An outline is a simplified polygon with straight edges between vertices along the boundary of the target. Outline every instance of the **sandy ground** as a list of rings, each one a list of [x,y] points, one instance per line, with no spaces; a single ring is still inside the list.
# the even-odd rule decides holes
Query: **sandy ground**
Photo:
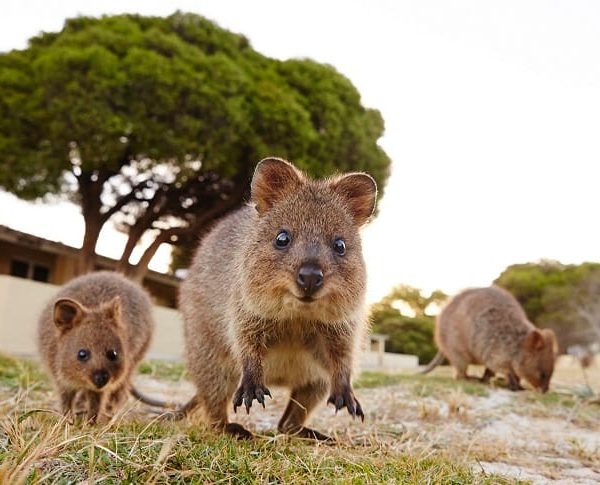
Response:
[[[514,393],[502,388],[482,387],[481,395],[473,395],[453,386],[429,386],[421,379],[418,384],[410,382],[392,386],[357,390],[357,395],[365,411],[365,423],[354,421],[344,412],[336,415],[333,409],[322,405],[311,418],[309,426],[359,446],[362,442],[376,443],[391,453],[408,453],[422,457],[437,454],[468,463],[473,469],[538,483],[575,484],[600,484],[600,406],[577,400],[569,406],[539,402],[531,390]],[[274,398],[263,409],[255,404],[249,416],[240,411],[231,417],[259,434],[264,433],[272,435],[287,401],[287,392],[282,389],[272,389]],[[160,381],[141,375],[137,380],[138,387],[147,394],[183,403],[194,394],[194,387],[186,381],[178,383]],[[551,385],[557,399],[562,395],[571,395],[583,386],[584,380],[580,367],[567,358],[561,361]],[[588,381],[596,389],[600,388],[600,362],[587,372]],[[449,375],[449,369],[440,368],[436,375]]]

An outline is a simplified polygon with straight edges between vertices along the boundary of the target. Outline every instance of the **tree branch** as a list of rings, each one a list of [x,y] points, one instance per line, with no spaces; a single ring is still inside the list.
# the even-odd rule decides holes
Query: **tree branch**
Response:
[[[161,244],[169,242],[174,236],[180,237],[186,235],[196,233],[200,233],[204,226],[221,216],[226,212],[230,210],[241,202],[245,191],[238,185],[238,189],[226,199],[223,199],[216,203],[209,209],[198,215],[193,222],[187,226],[183,226],[162,230],[146,250],[145,250],[137,264],[128,270],[128,275],[135,280],[141,282],[147,271],[148,265],[156,253]]]
[[[102,213],[101,220],[103,224],[108,221],[111,217],[119,211],[126,205],[134,200],[137,193],[140,189],[147,185],[151,178],[141,181],[131,188],[131,191],[124,195],[118,199],[114,206],[110,207],[106,212]]]

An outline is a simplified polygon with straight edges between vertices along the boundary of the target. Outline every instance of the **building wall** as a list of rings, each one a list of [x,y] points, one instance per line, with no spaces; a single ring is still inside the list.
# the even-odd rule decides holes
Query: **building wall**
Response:
[[[0,351],[16,355],[33,356],[37,355],[36,340],[38,319],[44,307],[53,297],[58,290],[58,286],[4,275],[0,275]],[[149,350],[149,358],[157,358],[177,359],[182,357],[183,343],[183,328],[179,313],[175,310],[163,307],[154,307],[154,315],[156,323],[156,329],[153,341]]]
[[[72,279],[77,276],[77,266],[78,262],[76,257],[65,255],[58,255],[56,258],[56,263],[53,278],[51,279],[51,283],[58,285],[64,284]]]
[[[0,274],[9,274],[10,266],[10,252],[11,248],[8,247],[7,243],[0,241]]]
[[[0,350],[13,354],[31,355],[36,353],[36,333],[37,321],[43,307],[56,291],[57,287],[52,285],[14,277],[0,275]]]

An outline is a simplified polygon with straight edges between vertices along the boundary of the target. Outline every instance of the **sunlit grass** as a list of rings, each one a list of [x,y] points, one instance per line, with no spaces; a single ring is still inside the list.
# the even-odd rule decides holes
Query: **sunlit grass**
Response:
[[[446,392],[449,390],[460,390],[469,395],[483,396],[487,396],[489,392],[487,386],[478,382],[472,381],[458,381],[451,377],[432,375],[422,375],[413,371],[399,374],[390,374],[375,372],[364,372],[355,380],[355,388],[369,388],[401,384],[409,384],[417,396],[430,396],[435,395],[440,392]]]
[[[93,481],[140,483],[154,482],[183,483],[196,482],[261,483],[502,483],[496,478],[477,475],[466,466],[438,456],[424,457],[393,453],[378,445],[343,443],[334,446],[318,444],[282,436],[248,441],[239,441],[205,429],[198,425],[163,422],[118,421],[109,426],[72,425],[52,412],[29,413],[15,410],[0,421],[0,483],[41,483]]]
[[[368,420],[348,429],[339,426],[340,416],[321,414],[317,428],[329,429],[338,440],[335,445],[325,445],[279,435],[274,425],[264,428],[259,437],[251,441],[239,441],[207,429],[195,421],[163,422],[132,401],[109,425],[89,426],[82,422],[69,423],[54,411],[56,403],[49,380],[36,361],[0,356],[0,483],[75,483],[79,482],[136,483],[330,483],[520,483],[516,480],[483,474],[478,462],[519,463],[531,468],[533,456],[525,456],[505,441],[475,441],[474,430],[513,416],[536,423],[573,423],[586,430],[597,426],[598,406],[590,403],[590,399],[559,385],[547,394],[525,391],[517,393],[493,389],[502,386],[500,381],[490,386],[474,381],[455,381],[450,368],[442,367],[425,376],[410,370],[395,374],[368,372],[359,375],[355,383],[363,404],[370,394],[382,399],[368,403]],[[174,389],[187,382],[184,364],[179,362],[147,361],[140,366],[140,373],[150,378],[153,389]],[[574,435],[560,454],[592,469],[599,464],[595,451]],[[482,416],[480,405],[487,402],[489,406]],[[449,434],[442,432],[448,426],[456,430]]]
[[[405,453],[378,441],[376,435],[363,435],[359,441],[343,437],[333,446],[272,434],[249,441],[239,441],[207,429],[194,422],[162,422],[125,410],[108,425],[90,426],[79,422],[72,424],[52,410],[53,399],[48,380],[35,362],[0,356],[0,483],[76,483],[82,481],[116,483],[204,483],[208,482],[249,483],[516,483],[493,476],[486,476],[475,471],[462,460],[457,461],[441,453]],[[147,362],[142,365],[142,372],[163,379],[174,381],[184,378],[184,367],[179,363]],[[364,386],[390,385],[405,380],[409,376],[388,376],[368,373],[361,378]]]

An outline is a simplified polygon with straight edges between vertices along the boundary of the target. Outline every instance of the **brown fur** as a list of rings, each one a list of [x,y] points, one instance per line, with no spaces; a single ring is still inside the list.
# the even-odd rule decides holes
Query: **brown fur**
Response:
[[[213,426],[244,436],[250,435],[240,424],[228,423],[228,410],[233,397],[234,409],[244,404],[248,410],[255,399],[264,406],[264,395],[271,395],[267,385],[287,386],[291,391],[291,399],[279,424],[279,431],[320,439],[326,436],[303,426],[310,412],[327,397],[339,409],[345,406],[352,415],[364,416],[351,388],[351,375],[356,348],[366,330],[365,291],[365,270],[358,227],[365,223],[373,212],[376,196],[376,185],[372,178],[364,174],[350,174],[327,180],[312,181],[288,163],[279,159],[265,159],[257,167],[251,184],[253,206],[244,207],[220,222],[201,243],[180,293],[180,306],[185,322],[186,355],[189,372],[197,387],[197,394],[184,409],[185,413],[200,405]],[[320,266],[325,277],[312,302],[301,301],[303,294],[296,282],[298,269],[306,262]],[[293,242],[284,250],[275,248],[274,240],[281,229],[289,231]],[[346,255],[335,255],[332,245],[336,237],[345,239]]]
[[[499,287],[493,286],[486,288],[470,289],[462,292],[453,298],[443,309],[437,319],[435,338],[441,353],[446,356],[456,371],[457,378],[466,378],[468,364],[477,364],[484,365],[486,369],[482,380],[487,381],[497,373],[503,374],[509,379],[509,387],[513,390],[520,389],[520,379],[527,380],[534,388],[547,392],[554,368],[557,346],[556,338],[551,329],[537,329],[527,318],[520,304],[510,293]]]
[[[83,405],[87,419],[94,421],[99,417],[106,418],[113,414],[125,401],[130,390],[132,374],[148,348],[154,327],[150,299],[141,288],[118,274],[109,272],[98,272],[76,278],[62,288],[48,304],[40,316],[38,331],[38,344],[42,360],[52,377],[61,400],[62,412],[67,415]],[[81,349],[89,353],[88,359],[82,362],[77,356]],[[93,382],[100,377],[108,381],[101,388]],[[109,359],[109,351],[116,351],[116,359]]]

